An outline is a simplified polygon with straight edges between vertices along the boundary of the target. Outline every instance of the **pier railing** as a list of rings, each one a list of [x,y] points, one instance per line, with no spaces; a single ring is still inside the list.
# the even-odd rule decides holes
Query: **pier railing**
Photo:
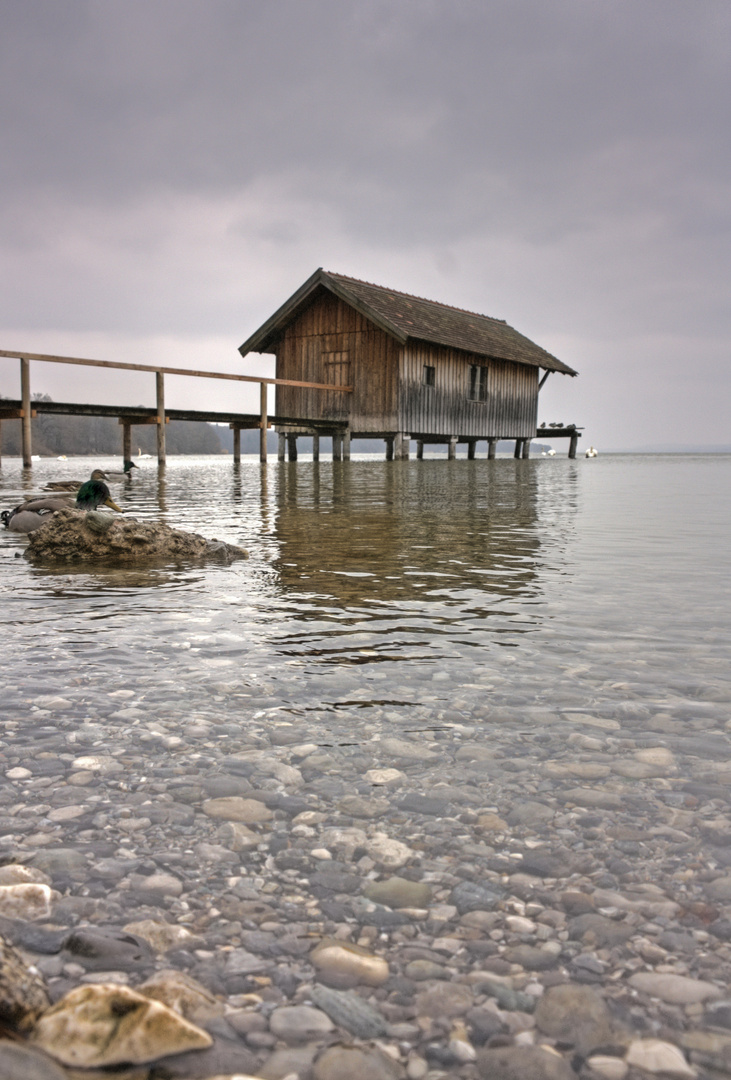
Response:
[[[30,363],[34,361],[153,373],[156,379],[156,410],[150,415],[148,410],[109,406],[92,406],[68,403],[62,406],[64,412],[70,415],[117,415],[123,428],[123,457],[126,462],[131,460],[131,428],[133,424],[155,423],[157,428],[157,464],[164,465],[166,460],[165,427],[168,417],[174,413],[176,419],[201,419],[200,410],[189,416],[184,415],[191,410],[170,410],[166,415],[164,375],[170,375],[260,384],[260,409],[258,414],[208,413],[208,417],[228,420],[234,434],[234,460],[240,458],[240,430],[247,428],[258,428],[260,432],[260,461],[267,462],[267,430],[271,426],[268,411],[267,389],[271,385],[292,386],[329,392],[352,393],[353,387],[219,372],[62,356],[0,349],[0,357],[20,360],[21,399],[19,407],[10,401],[5,409],[0,399],[0,419],[20,419],[22,426],[22,454],[24,467],[31,467],[32,459],[31,420],[36,411],[31,400]],[[297,423],[297,418],[290,418],[290,422]],[[341,426],[334,422],[330,427]]]

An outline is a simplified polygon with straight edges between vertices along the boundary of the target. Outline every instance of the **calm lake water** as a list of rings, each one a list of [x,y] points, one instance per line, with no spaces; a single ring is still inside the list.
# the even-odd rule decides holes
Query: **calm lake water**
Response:
[[[357,739],[361,726],[392,733],[519,718],[526,731],[542,729],[558,709],[611,717],[642,708],[721,729],[729,717],[731,456],[610,455],[592,460],[557,458],[391,462],[373,458],[341,463],[233,464],[226,458],[173,458],[160,478],[154,461],[141,462],[133,480],[114,484],[112,495],[128,513],[244,545],[251,559],[231,565],[36,568],[21,557],[26,540],[4,531],[0,536],[3,629],[2,702],[17,720],[34,720],[38,695],[61,694],[81,720],[103,718],[121,705],[110,693],[134,690],[135,703],[155,717],[213,720],[217,725],[245,725],[248,718],[314,719],[338,740]],[[51,479],[87,476],[94,466],[120,467],[110,459],[42,460],[24,475],[17,460],[5,460],[0,477],[0,503],[9,508]],[[38,724],[52,721],[41,709]]]

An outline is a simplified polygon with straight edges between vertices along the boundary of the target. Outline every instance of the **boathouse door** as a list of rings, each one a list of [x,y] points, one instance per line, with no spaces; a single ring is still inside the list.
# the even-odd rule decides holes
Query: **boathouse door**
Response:
[[[350,376],[350,363],[348,351],[323,353],[323,364],[326,383],[333,385],[351,385]],[[350,413],[350,404],[351,394],[340,392],[327,392],[326,413],[328,419],[347,420]]]

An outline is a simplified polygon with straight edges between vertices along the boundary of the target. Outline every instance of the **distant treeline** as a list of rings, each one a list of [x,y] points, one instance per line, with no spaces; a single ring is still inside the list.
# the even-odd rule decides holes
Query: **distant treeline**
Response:
[[[40,413],[32,422],[32,452],[41,456],[76,455],[122,455],[122,428],[115,419],[106,417],[71,416]],[[219,454],[225,452],[218,434],[220,429],[204,422],[188,421],[170,421],[166,426],[166,446],[168,454]],[[21,452],[21,420],[4,420],[2,424],[2,455],[19,456]],[[133,456],[140,451],[152,454],[156,453],[156,430],[154,425],[139,425],[132,428]],[[35,394],[33,401],[52,401],[48,395]]]

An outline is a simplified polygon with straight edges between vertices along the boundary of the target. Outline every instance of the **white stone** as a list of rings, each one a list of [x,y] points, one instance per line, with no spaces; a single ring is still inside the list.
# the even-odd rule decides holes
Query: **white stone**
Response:
[[[352,944],[325,938],[310,955],[310,960],[327,978],[330,985],[346,988],[362,984],[373,986],[381,986],[389,978],[389,966],[386,960]]]
[[[406,779],[405,774],[399,770],[394,768],[385,768],[383,769],[372,769],[367,771],[364,777],[366,781],[375,786],[396,786]]]
[[[595,1055],[587,1060],[587,1064],[591,1069],[593,1074],[603,1078],[603,1080],[624,1080],[630,1068],[623,1059],[606,1055]]]
[[[32,920],[49,917],[51,911],[52,891],[48,885],[35,883],[23,883],[0,886],[0,915],[5,918],[12,918],[26,920]]]
[[[659,1039],[636,1039],[631,1042],[626,1055],[626,1062],[630,1066],[652,1074],[660,1074],[673,1080],[691,1080],[697,1076],[697,1072],[687,1062],[682,1052],[677,1046]]]
[[[379,865],[387,869],[394,870],[405,866],[415,854],[413,850],[400,841],[392,839],[384,833],[375,833],[366,843],[365,847],[368,855]]]
[[[10,769],[5,773],[5,777],[13,781],[20,780],[24,780],[29,778],[32,776],[32,772],[26,768],[18,766]]]
[[[675,765],[675,757],[673,753],[669,748],[659,746],[640,749],[634,752],[634,758],[638,761],[648,764],[670,767]]]
[[[67,805],[61,807],[55,808],[50,811],[47,816],[49,820],[55,823],[62,823],[68,821],[72,821],[82,816],[88,812],[88,807],[81,805]]]
[[[146,997],[128,987],[105,983],[76,987],[40,1017],[33,1032],[33,1041],[48,1054],[65,1065],[80,1068],[97,1068],[125,1063],[141,1064],[172,1054],[209,1047],[212,1043],[210,1035],[187,1021],[170,1008]]]

